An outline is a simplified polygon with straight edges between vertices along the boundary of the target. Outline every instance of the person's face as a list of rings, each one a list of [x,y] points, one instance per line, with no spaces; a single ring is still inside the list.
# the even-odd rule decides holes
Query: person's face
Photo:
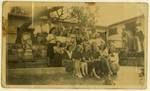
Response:
[[[89,51],[91,48],[88,44],[85,48],[85,52]]]
[[[71,51],[72,51],[72,47],[70,46],[68,50]]]
[[[60,42],[56,42],[58,43],[55,45],[60,46]]]
[[[82,52],[82,46],[80,44],[77,48],[77,52],[78,51]]]
[[[94,51],[98,51],[98,46],[95,44],[93,44],[93,49]]]

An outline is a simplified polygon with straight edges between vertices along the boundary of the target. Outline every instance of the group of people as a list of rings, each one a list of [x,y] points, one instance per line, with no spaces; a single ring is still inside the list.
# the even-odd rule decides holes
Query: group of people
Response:
[[[60,28],[56,27],[52,27],[49,31],[45,37],[47,42],[47,54],[49,59],[48,60],[48,65],[51,66],[58,66],[56,67],[64,66],[66,69],[66,71],[73,75],[75,78],[94,77],[98,79],[104,78],[105,79],[109,78],[111,75],[116,76],[119,69],[119,63],[118,65],[119,60],[118,53],[113,45],[106,43],[105,42],[100,35],[100,34],[95,31],[95,29],[87,29],[83,27],[82,28],[70,27],[69,28],[65,27]],[[66,32],[58,32],[58,30],[64,31],[68,31]]]
[[[112,49],[109,48],[104,44],[100,46],[96,46],[93,42],[93,44],[88,43],[88,41],[78,45],[73,49],[71,45],[67,47],[68,48],[64,50],[64,55],[63,64],[66,68],[66,71],[72,73],[74,77],[80,78],[87,77],[94,77],[98,79],[105,78],[103,79],[107,79],[111,76],[112,76],[116,77],[119,69],[119,59],[117,51],[114,48]]]
[[[119,58],[118,53],[114,46],[106,44],[104,40],[102,40],[100,36],[98,36],[94,38],[89,39],[85,39],[80,41],[77,40],[77,36],[73,37],[75,38],[70,38],[73,40],[71,44],[70,42],[68,43],[66,42],[65,44],[58,40],[54,42],[54,41],[49,43],[48,47],[49,63],[50,66],[64,66],[66,69],[66,71],[73,75],[75,78],[94,77],[98,79],[105,78],[103,79],[107,79],[111,76],[117,76],[117,73],[119,69]],[[69,41],[69,38],[68,39]]]

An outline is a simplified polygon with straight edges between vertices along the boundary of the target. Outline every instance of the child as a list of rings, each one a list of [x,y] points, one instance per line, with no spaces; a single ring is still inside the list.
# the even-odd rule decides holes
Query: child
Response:
[[[109,56],[109,60],[110,66],[112,73],[112,75],[116,77],[117,75],[118,69],[119,71],[119,66],[118,61],[119,63],[119,57],[117,51],[116,53],[116,49],[112,50]]]

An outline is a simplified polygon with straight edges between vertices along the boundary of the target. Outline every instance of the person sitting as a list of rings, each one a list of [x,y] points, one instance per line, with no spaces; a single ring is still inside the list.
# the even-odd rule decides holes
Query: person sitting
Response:
[[[56,41],[56,45],[53,47],[54,51],[54,61],[53,59],[54,66],[58,66],[58,67],[62,66],[62,60],[63,54],[64,52],[62,47],[60,46],[62,45],[60,41]]]
[[[72,58],[74,66],[74,76],[78,78],[82,78],[83,77],[80,70],[81,64],[80,65],[82,55],[82,51],[83,49],[81,45],[77,45],[74,51],[73,50]]]
[[[63,60],[63,64],[67,72],[73,73],[73,63],[72,59],[73,47],[72,45],[68,45],[66,49],[64,49],[64,55]]]
[[[90,59],[90,49],[91,49],[89,45],[86,45],[82,54],[81,67],[81,71],[83,76],[87,76],[88,74],[88,63]]]
[[[91,58],[92,62],[91,60],[90,65],[88,65],[90,74],[91,74],[91,76],[97,79],[103,79],[105,83],[103,84],[111,84],[110,73],[110,68],[107,58],[107,53],[105,49],[105,52],[103,48],[103,51],[102,49],[98,50],[101,52],[99,53],[100,52],[95,53],[91,53],[94,54]],[[97,56],[94,55],[97,54]],[[106,47],[102,47],[104,48]]]
[[[89,56],[88,69],[88,74],[92,77],[93,77],[93,73],[92,70],[93,72],[93,67],[95,67],[95,60],[98,59],[99,55],[99,53],[97,49],[96,51],[97,48],[98,47],[96,46],[91,45],[91,48],[89,53],[90,55]],[[95,49],[94,47],[95,47],[96,47]]]
[[[112,73],[112,75],[116,77],[117,75],[117,73],[119,69],[119,57],[117,52],[115,48],[114,50],[112,50],[110,54],[108,59],[109,59],[110,66]]]

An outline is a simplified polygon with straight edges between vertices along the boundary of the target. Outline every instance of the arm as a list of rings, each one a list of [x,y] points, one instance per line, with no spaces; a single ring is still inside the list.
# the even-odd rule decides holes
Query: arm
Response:
[[[117,52],[116,57],[116,63],[119,63],[119,57]]]

